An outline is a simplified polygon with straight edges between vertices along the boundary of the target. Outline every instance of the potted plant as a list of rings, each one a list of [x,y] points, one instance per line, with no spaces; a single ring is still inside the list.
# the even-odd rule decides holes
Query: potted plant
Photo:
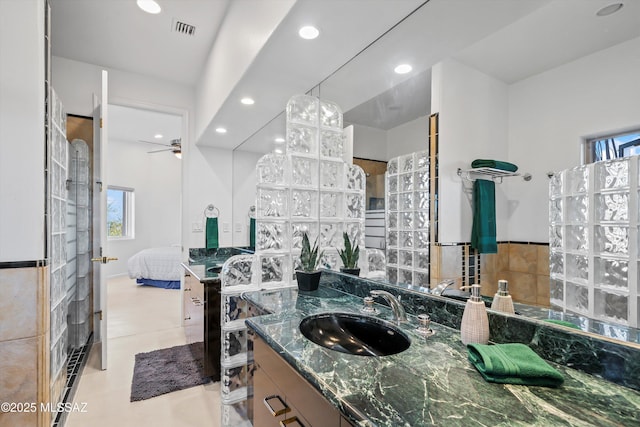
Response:
[[[322,252],[319,252],[317,244],[317,238],[312,248],[308,236],[305,231],[302,240],[302,247],[300,257],[300,270],[296,270],[296,276],[299,289],[305,291],[312,291],[318,289],[321,272],[317,268],[319,260],[322,256]]]
[[[360,270],[357,266],[358,266],[359,254],[359,245],[355,244],[355,238],[353,244],[349,237],[347,232],[343,232],[344,246],[344,250],[337,249],[344,266],[340,268],[340,271],[344,273],[359,276]]]

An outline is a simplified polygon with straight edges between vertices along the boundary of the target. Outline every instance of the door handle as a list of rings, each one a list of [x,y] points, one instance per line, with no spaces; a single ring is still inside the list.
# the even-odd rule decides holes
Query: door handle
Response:
[[[101,257],[91,258],[91,261],[94,262],[99,262],[103,264],[106,264],[111,261],[115,261],[119,259],[116,257],[108,257],[104,256],[106,257]]]

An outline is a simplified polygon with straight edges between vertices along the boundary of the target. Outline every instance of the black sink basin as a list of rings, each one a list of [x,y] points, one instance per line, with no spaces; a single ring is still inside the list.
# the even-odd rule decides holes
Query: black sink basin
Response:
[[[383,356],[397,354],[409,348],[411,341],[402,331],[390,323],[373,317],[349,313],[324,313],[304,318],[300,324],[300,330],[306,338],[317,344],[333,350],[349,354],[367,356]]]

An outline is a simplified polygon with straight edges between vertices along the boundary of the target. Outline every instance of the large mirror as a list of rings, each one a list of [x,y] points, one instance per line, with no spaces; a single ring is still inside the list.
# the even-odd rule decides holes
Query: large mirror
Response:
[[[476,9],[474,0],[432,0],[425,3],[314,88],[310,93],[335,102],[343,108],[345,125],[354,125],[354,157],[380,161],[427,148],[429,114],[439,113],[439,196],[438,243],[445,245],[469,241],[472,219],[467,183],[455,172],[467,168],[475,158],[508,159],[534,178],[528,181],[519,178],[507,179],[496,187],[497,240],[509,243],[506,255],[491,263],[512,263],[511,286],[533,280],[531,290],[539,293],[524,302],[540,307],[549,306],[549,263],[548,173],[578,166],[582,161],[583,142],[590,138],[640,128],[639,86],[636,79],[640,72],[640,2],[627,2],[618,10],[607,0],[544,0],[483,2],[482,9]],[[266,152],[282,149],[285,127],[282,113],[234,150],[233,205],[234,223],[245,224],[254,201],[255,178],[252,166]],[[234,232],[234,245],[245,246],[248,242],[248,226],[245,232]],[[612,335],[618,339],[638,340],[637,330]],[[408,62],[413,69],[405,74],[394,73],[394,66]]]

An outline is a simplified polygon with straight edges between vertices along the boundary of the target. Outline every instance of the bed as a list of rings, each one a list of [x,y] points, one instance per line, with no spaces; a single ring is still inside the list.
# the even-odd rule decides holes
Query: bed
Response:
[[[168,289],[180,289],[180,279],[183,272],[181,265],[181,248],[177,246],[160,247],[145,249],[130,257],[128,261],[128,274],[131,279],[135,279],[138,284],[158,287]]]

